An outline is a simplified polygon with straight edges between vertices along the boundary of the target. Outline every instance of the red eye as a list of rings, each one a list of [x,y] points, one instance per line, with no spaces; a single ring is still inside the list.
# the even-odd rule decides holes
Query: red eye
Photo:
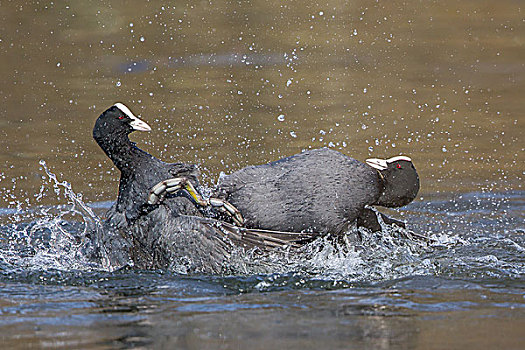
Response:
[[[397,164],[397,168],[400,169],[402,168],[400,164]]]
[[[121,120],[125,118],[124,116],[120,116],[119,119]]]

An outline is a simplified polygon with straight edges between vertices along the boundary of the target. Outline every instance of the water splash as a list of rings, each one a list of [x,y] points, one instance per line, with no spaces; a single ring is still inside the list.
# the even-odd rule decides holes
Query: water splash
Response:
[[[57,178],[56,175],[49,170],[44,160],[40,160],[39,164],[42,166],[50,181],[53,185],[56,194],[58,197],[62,191],[64,197],[67,199],[70,205],[69,212],[81,215],[85,223],[83,232],[80,234],[85,236],[89,233],[100,228],[101,224],[100,220],[90,207],[83,202],[81,194],[76,194],[72,189],[71,184],[65,181],[60,182]]]
[[[374,233],[364,229],[352,228],[344,238],[324,237],[308,244],[298,250],[285,249],[268,254],[262,254],[255,250],[234,249],[229,256],[227,274],[236,275],[296,276],[289,281],[300,284],[315,281],[343,281],[348,284],[354,281],[384,281],[418,275],[522,278],[525,274],[525,264],[522,258],[525,245],[522,222],[523,214],[521,200],[523,193],[519,193],[507,206],[499,205],[491,211],[492,219],[488,220],[485,206],[473,206],[471,201],[457,201],[449,205],[437,203],[439,208],[429,210],[429,203],[414,204],[410,210],[418,219],[414,219],[416,231],[386,225],[378,215],[382,231]],[[47,178],[35,196],[37,202],[51,193],[67,203],[54,206],[29,206],[25,200],[12,209],[3,209],[0,214],[11,222],[0,227],[0,273],[18,270],[25,271],[54,271],[93,270],[113,271],[103,244],[97,240],[103,233],[103,224],[92,208],[83,201],[81,194],[75,193],[68,181],[60,181],[47,166],[45,161],[40,161]],[[273,282],[263,278],[259,287],[264,289],[267,284],[273,289],[276,283],[284,283],[282,277]],[[173,272],[185,274],[184,263],[172,267]],[[503,224],[498,211],[503,211],[508,222]],[[93,260],[95,250],[99,260]],[[461,211],[463,215],[456,215],[456,211]]]
[[[318,239],[297,250],[287,250],[275,251],[267,255],[257,254],[253,252],[232,254],[229,264],[242,274],[282,274],[299,273],[307,279],[316,279],[340,281],[372,281],[385,280],[404,277],[408,275],[427,275],[436,273],[436,268],[427,255],[432,253],[436,247],[452,247],[459,243],[452,240],[448,243],[440,242],[416,235],[405,229],[394,227],[382,223],[383,227],[382,232],[372,232],[366,229],[353,227],[344,237],[325,236]]]
[[[465,224],[460,216],[456,222],[448,221],[453,230],[445,232],[434,228],[436,219],[423,216],[418,219],[427,226],[417,225],[422,233],[387,225],[377,216],[382,228],[382,232],[372,232],[362,228],[354,228],[348,232],[345,239],[335,239],[331,237],[323,237],[303,247],[297,252],[276,252],[267,257],[253,256],[249,261],[235,262],[242,265],[247,273],[270,274],[258,286],[264,290],[273,290],[283,283],[282,279],[273,280],[276,274],[282,276],[296,276],[291,280],[304,287],[303,282],[309,284],[313,281],[331,281],[335,283],[372,282],[392,280],[414,276],[443,276],[475,278],[523,278],[525,274],[525,262],[517,257],[522,256],[525,244],[524,236],[517,231],[504,232],[488,238],[484,230],[476,237],[470,228],[471,223]],[[449,216],[451,212],[443,212],[443,216]],[[499,224],[494,229],[498,230]]]
[[[45,162],[41,159],[40,163],[47,177],[47,183],[52,185],[55,195],[66,199],[68,203],[55,206],[41,206],[24,208],[20,205],[17,206],[16,215],[9,215],[11,223],[0,228],[0,260],[13,268],[35,269],[84,270],[104,268],[104,264],[100,265],[94,262],[90,257],[96,243],[93,239],[102,228],[100,220],[90,207],[83,202],[81,195],[74,192],[68,182],[58,180],[55,174],[50,171]],[[42,199],[47,188],[46,184],[42,184],[39,192],[35,197],[37,202]]]

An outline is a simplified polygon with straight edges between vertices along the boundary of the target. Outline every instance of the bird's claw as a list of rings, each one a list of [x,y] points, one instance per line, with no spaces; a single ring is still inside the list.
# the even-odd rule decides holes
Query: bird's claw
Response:
[[[220,210],[224,212],[232,218],[236,225],[241,226],[243,226],[244,222],[244,219],[242,215],[238,209],[230,203],[224,200],[217,198],[209,198],[208,200],[208,204],[213,207],[218,208]]]
[[[172,193],[181,190],[185,190],[195,201],[199,205],[204,207],[209,206],[217,208],[231,217],[237,226],[243,226],[244,222],[244,218],[238,209],[227,201],[217,198],[204,199],[197,191],[189,180],[183,176],[178,178],[175,178],[164,180],[152,187],[148,196],[148,204],[153,205],[160,203],[163,200],[167,193]]]

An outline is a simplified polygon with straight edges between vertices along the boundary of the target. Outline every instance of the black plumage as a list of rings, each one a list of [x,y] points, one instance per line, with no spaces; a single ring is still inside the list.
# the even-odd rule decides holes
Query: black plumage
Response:
[[[222,178],[219,183],[214,195],[231,203],[244,215],[246,227],[281,231],[329,233],[338,234],[344,233],[355,223],[375,231],[381,229],[376,216],[367,206],[399,207],[407,204],[415,198],[419,189],[419,176],[410,158],[403,156],[394,157],[387,160],[371,159],[365,164],[332,149],[323,148],[305,152],[263,165],[247,167]],[[382,215],[383,221],[404,227],[404,223]]]
[[[150,131],[151,129],[145,122],[134,116],[130,110],[123,104],[117,103],[101,114],[95,124],[93,131],[94,139],[119,170],[121,174],[120,178],[118,196],[114,209],[125,216],[128,223],[138,218],[143,211],[149,210],[144,199],[150,188],[162,179],[169,177],[186,177],[197,186],[200,174],[195,165],[182,163],[165,163],[137,147],[134,143],[130,141],[128,135],[134,131]],[[169,202],[175,211],[195,215],[200,213],[189,199],[181,197]]]
[[[228,267],[227,261],[231,252],[236,248],[250,249],[256,247],[261,251],[288,245],[295,247],[308,236],[296,234],[279,235],[269,232],[249,230],[204,217],[189,197],[184,195],[182,190],[179,195],[167,197],[161,204],[149,205],[146,200],[151,187],[163,179],[177,177],[186,177],[198,188],[199,171],[194,165],[181,163],[166,163],[143,151],[130,141],[128,135],[135,130],[147,131],[151,130],[147,124],[138,118],[123,104],[117,103],[101,114],[95,124],[93,132],[94,139],[119,170],[121,174],[117,201],[108,211],[98,243],[98,254],[112,268],[128,265],[132,265],[139,268],[171,268],[183,272],[217,273],[227,271]]]

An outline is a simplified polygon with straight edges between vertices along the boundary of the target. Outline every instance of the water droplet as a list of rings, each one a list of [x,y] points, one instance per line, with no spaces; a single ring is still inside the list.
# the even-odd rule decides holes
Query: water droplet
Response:
[[[282,114],[277,117],[278,121],[283,122],[285,120],[285,116],[286,115]]]
[[[121,82],[119,81],[117,81],[116,84],[117,87],[120,87],[121,86]]]
[[[294,138],[298,137],[297,136],[295,132],[294,131],[290,131],[290,136]]]
[[[146,41],[145,40],[145,39],[142,35],[139,40],[142,42]]]

